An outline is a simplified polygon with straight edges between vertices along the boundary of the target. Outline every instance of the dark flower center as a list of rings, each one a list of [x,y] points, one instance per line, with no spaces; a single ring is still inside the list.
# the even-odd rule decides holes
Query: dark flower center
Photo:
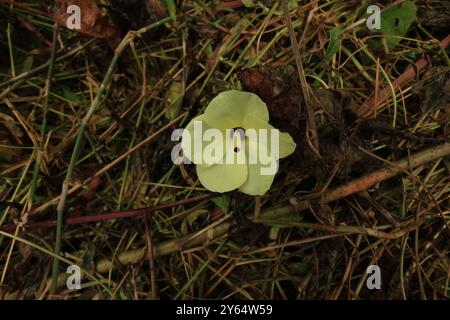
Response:
[[[244,140],[246,136],[245,131],[246,130],[241,127],[235,127],[237,128],[233,128],[231,132],[231,136],[233,137],[235,133],[235,132],[239,133],[241,140]]]
[[[241,141],[245,140],[246,136],[245,131],[242,127],[235,127],[237,128],[233,128],[231,132],[231,137],[233,138],[236,132],[239,134]],[[239,152],[240,150],[240,148],[238,147],[236,147],[233,149],[235,153]]]

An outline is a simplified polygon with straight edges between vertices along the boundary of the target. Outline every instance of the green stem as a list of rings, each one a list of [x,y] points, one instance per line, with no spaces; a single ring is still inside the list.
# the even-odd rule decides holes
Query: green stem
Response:
[[[110,80],[118,60],[120,53],[116,52],[112,60],[105,76],[102,82],[100,89],[86,115],[82,120],[75,144],[62,188],[60,200],[57,207],[57,225],[56,229],[55,254],[59,256],[61,251],[62,227],[64,208],[71,178],[72,179],[75,166],[79,156],[79,153],[84,133],[92,115],[98,106]],[[52,269],[52,294],[56,290],[57,278],[59,270],[59,260],[54,258]]]
[[[171,21],[171,17],[168,17],[149,25],[136,31],[130,31],[123,39],[116,49],[114,55],[103,80],[99,91],[85,116],[82,120],[65,178],[63,184],[60,199],[57,208],[57,221],[55,247],[55,255],[59,256],[61,252],[62,226],[66,199],[68,194],[70,181],[72,179],[75,166],[78,159],[81,145],[84,133],[91,117],[100,103],[105,93],[119,58],[121,54],[135,38],[152,29]],[[59,268],[59,260],[54,258],[52,268],[52,276],[51,293],[55,292],[57,288],[57,284]]]
[[[42,159],[43,150],[45,146],[45,133],[47,125],[47,118],[49,98],[50,95],[51,81],[53,74],[53,69],[55,60],[55,56],[57,39],[58,26],[55,22],[53,30],[53,36],[52,43],[51,54],[48,65],[49,65],[47,77],[47,80],[45,84],[45,94],[43,108],[43,117],[40,132],[41,137],[40,146],[40,150],[38,150],[37,155],[33,176],[31,184],[29,200],[31,204],[35,201],[34,200],[38,177],[40,172],[40,166]]]

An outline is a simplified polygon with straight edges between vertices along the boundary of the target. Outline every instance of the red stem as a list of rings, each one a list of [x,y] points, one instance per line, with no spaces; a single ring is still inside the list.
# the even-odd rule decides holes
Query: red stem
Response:
[[[128,218],[142,216],[156,211],[174,207],[183,205],[198,201],[205,200],[211,198],[214,194],[205,194],[200,196],[183,200],[176,201],[171,203],[153,206],[151,207],[122,211],[92,215],[69,217],[64,221],[64,225],[71,225],[97,222],[122,218]],[[47,220],[45,221],[30,222],[26,224],[26,227],[31,228],[44,228],[55,227],[58,221],[54,220]],[[11,232],[17,227],[15,224],[9,224],[0,228],[2,231]]]

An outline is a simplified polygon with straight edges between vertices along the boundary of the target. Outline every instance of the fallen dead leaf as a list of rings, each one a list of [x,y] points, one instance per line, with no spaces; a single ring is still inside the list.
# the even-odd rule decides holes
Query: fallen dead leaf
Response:
[[[56,22],[63,26],[66,26],[67,20],[70,16],[67,12],[68,5],[76,5],[80,7],[81,15],[81,26],[80,30],[75,30],[84,34],[95,37],[104,38],[108,40],[113,45],[117,44],[119,39],[118,38],[119,33],[117,28],[111,24],[106,16],[104,16],[94,0],[57,0],[56,3],[53,15]]]

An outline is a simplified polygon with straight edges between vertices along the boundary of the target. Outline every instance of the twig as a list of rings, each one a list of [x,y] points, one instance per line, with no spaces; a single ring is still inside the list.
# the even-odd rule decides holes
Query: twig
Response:
[[[329,191],[323,196],[322,201],[327,202],[331,202],[355,193],[363,191],[381,182],[399,174],[404,171],[417,167],[437,159],[448,156],[450,153],[450,143],[443,143],[419,152],[409,158],[405,158],[395,162],[390,166],[376,170],[366,175]]]

